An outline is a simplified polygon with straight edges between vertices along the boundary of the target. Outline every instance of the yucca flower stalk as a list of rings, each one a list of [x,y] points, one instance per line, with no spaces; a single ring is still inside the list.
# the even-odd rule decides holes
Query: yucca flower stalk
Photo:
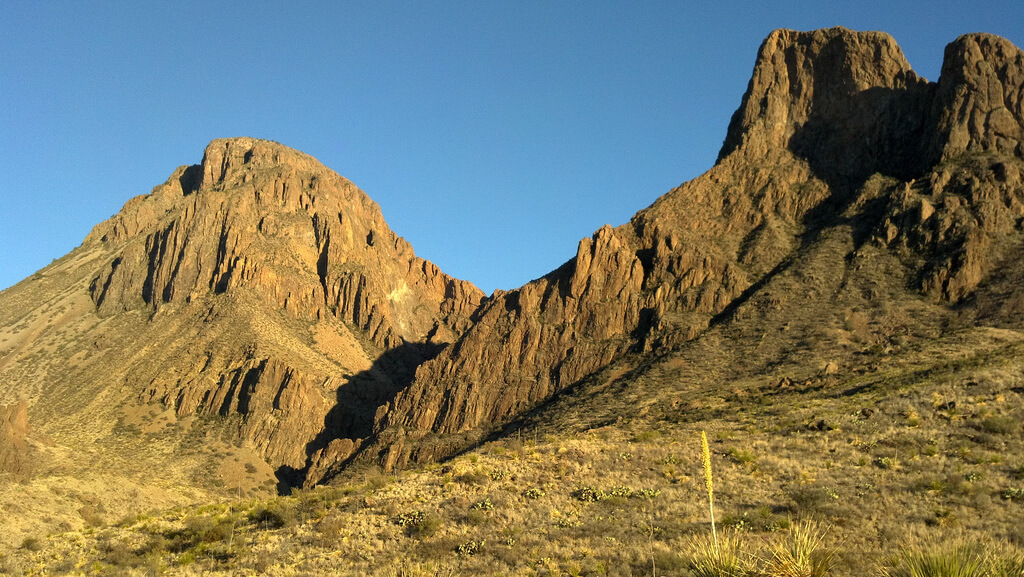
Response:
[[[708,444],[706,432],[702,430],[701,435],[701,446],[702,460],[704,471],[705,483],[708,499],[711,524],[716,554],[718,551],[718,541],[714,515],[713,500],[713,480],[709,444]]]

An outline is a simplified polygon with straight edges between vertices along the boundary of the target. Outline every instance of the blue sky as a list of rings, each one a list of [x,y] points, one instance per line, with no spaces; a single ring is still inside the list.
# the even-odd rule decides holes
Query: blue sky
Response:
[[[669,189],[702,173],[713,164],[730,118],[745,90],[759,44],[773,28],[811,29],[836,25],[892,33],[919,74],[935,81],[945,45],[963,32],[995,32],[1024,47],[1024,2],[1013,0],[971,2],[753,2],[732,1],[600,2],[511,1],[505,2],[64,2],[7,0],[0,19],[0,286],[8,287],[78,245],[94,225],[116,213],[125,202],[164,181],[178,165],[199,163],[205,145],[215,137],[248,136],[272,139],[310,154],[357,184],[379,203],[391,227],[447,273],[472,281],[485,290],[514,288],[551,270],[575,254],[577,241],[606,223],[620,225]]]

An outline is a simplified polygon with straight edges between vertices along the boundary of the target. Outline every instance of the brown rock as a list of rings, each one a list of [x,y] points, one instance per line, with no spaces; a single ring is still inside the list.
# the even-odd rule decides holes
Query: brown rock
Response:
[[[356,187],[309,156],[275,143],[249,138],[215,140],[207,148],[201,165],[181,168],[148,195],[130,200],[119,214],[97,226],[55,278],[66,285],[56,295],[77,295],[85,287],[92,308],[76,299],[63,320],[44,332],[25,330],[16,338],[22,345],[0,361],[0,373],[38,398],[43,427],[102,414],[115,421],[122,402],[159,403],[172,407],[180,419],[197,415],[230,422],[235,442],[254,448],[274,466],[303,471],[313,453],[329,446],[332,440],[365,437],[371,432],[375,410],[408,382],[415,367],[466,330],[484,295],[471,284],[443,274],[435,265],[417,257],[408,243],[389,229],[377,205]],[[89,352],[30,367],[25,359],[52,342],[97,343]],[[52,304],[42,300],[28,317],[45,319]],[[25,290],[2,293],[2,299],[20,299]]]
[[[579,243],[576,255],[559,269],[524,286],[486,298],[472,285],[445,275],[391,231],[368,196],[311,157],[272,142],[243,138],[211,142],[200,165],[180,168],[151,194],[129,201],[118,215],[95,228],[82,246],[31,283],[0,293],[0,324],[14,336],[0,358],[0,377],[31,394],[42,425],[58,432],[61,420],[114,414],[124,400],[172,406],[177,417],[206,416],[228,427],[232,441],[255,448],[273,465],[310,485],[328,478],[354,459],[371,459],[389,468],[449,455],[616,361],[626,365],[679,349],[715,327],[758,333],[760,321],[807,305],[841,300],[859,270],[858,303],[920,289],[940,308],[977,299],[989,311],[1023,310],[1014,238],[1024,219],[1020,50],[995,36],[966,35],[950,45],[938,84],[917,77],[889,35],[836,28],[811,32],[775,31],[761,46],[749,86],[731,122],[717,163],[707,173],[670,191],[619,228],[606,225]],[[862,338],[877,335],[874,317],[864,316]]]
[[[8,473],[18,476],[26,475],[31,472],[31,461],[26,440],[29,432],[27,404],[24,400],[11,405],[0,405],[0,473]]]
[[[479,313],[479,320],[456,344],[419,368],[412,386],[400,392],[378,418],[377,432],[389,438],[426,430],[444,434],[465,433],[503,422],[631,351],[676,345],[696,336],[745,302],[746,295],[793,261],[804,226],[831,226],[849,205],[853,213],[841,217],[882,229],[875,234],[895,249],[927,256],[920,287],[946,301],[957,301],[972,291],[990,268],[988,238],[1012,226],[1021,199],[1013,186],[989,187],[990,175],[1010,180],[1017,164],[1005,161],[1000,169],[980,169],[974,184],[963,182],[965,172],[928,174],[937,160],[934,141],[946,151],[976,147],[1008,151],[1014,125],[1000,115],[992,122],[966,128],[968,146],[959,144],[959,117],[952,113],[983,78],[991,78],[992,92],[1013,97],[1020,68],[1013,45],[988,39],[959,40],[946,57],[972,62],[974,73],[953,62],[938,86],[915,75],[890,35],[835,28],[805,33],[780,29],[762,44],[749,88],[732,120],[717,165],[706,174],[666,194],[621,228],[602,227],[592,238],[581,241],[576,257],[558,270],[515,291],[497,294]],[[880,196],[888,201],[889,211],[881,220],[864,208]],[[400,466],[405,454],[416,454],[406,443],[402,451],[386,451],[385,464]],[[895,186],[869,180],[875,172],[905,181]],[[914,179],[939,187],[924,191]],[[995,110],[994,98],[986,92],[985,101]]]
[[[1024,138],[1024,53],[1007,40],[994,35],[977,33],[962,36],[947,46],[935,103],[938,125],[936,145],[943,159],[954,158],[966,152],[998,152],[1021,157]]]

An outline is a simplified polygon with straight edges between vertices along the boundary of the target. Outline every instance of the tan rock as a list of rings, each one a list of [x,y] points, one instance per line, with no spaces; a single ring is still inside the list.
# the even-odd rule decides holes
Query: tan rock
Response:
[[[0,473],[9,473],[17,476],[21,476],[31,473],[32,469],[27,440],[29,430],[27,404],[24,400],[11,405],[0,405]]]

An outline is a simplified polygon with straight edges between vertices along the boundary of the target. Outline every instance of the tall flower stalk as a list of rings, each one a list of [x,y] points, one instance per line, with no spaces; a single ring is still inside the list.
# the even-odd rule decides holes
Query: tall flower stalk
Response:
[[[713,479],[711,465],[710,451],[708,442],[706,432],[702,430],[701,435],[701,446],[702,460],[704,471],[705,483],[708,499],[710,517],[715,547],[716,556],[718,553],[718,542],[715,522],[713,502]]]

